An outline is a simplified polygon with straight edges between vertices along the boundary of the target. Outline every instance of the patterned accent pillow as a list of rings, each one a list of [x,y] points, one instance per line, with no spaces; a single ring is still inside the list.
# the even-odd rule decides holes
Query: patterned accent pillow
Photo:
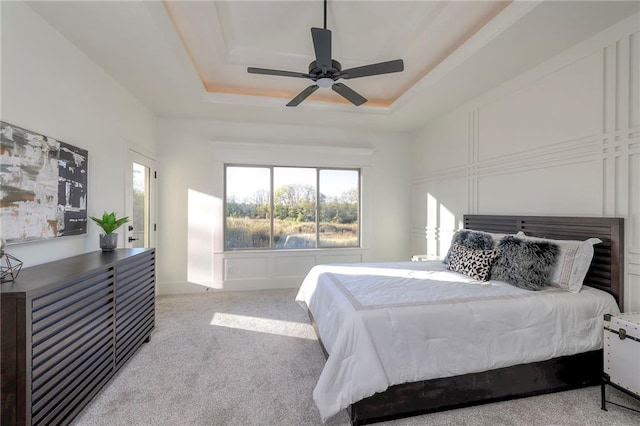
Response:
[[[479,250],[490,250],[494,248],[494,241],[490,234],[468,230],[459,230],[454,235],[451,241],[451,246],[443,262],[444,264],[448,266],[450,262],[450,258],[453,247],[458,244],[470,249]]]
[[[478,281],[486,281],[488,280],[492,265],[498,253],[494,250],[476,250],[468,248],[460,244],[455,244],[450,251],[450,253],[448,269],[464,274]]]
[[[545,241],[527,241],[511,236],[502,238],[496,248],[498,256],[491,269],[491,278],[509,283],[517,287],[529,290],[540,290],[550,285],[552,273],[560,251],[559,245]]]

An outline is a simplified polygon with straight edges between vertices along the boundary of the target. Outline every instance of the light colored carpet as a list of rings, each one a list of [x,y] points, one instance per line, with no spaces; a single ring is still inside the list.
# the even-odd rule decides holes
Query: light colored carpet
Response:
[[[158,297],[156,327],[150,343],[145,344],[77,418],[73,424],[77,426],[92,425],[321,425],[319,414],[312,400],[312,392],[325,361],[306,314],[293,300],[297,290],[271,290],[267,291],[209,293],[193,295]],[[382,423],[381,425],[634,425],[640,424],[640,414],[610,405],[608,413],[600,410],[599,386],[583,389],[426,415]],[[609,398],[640,409],[640,403],[612,389]],[[325,424],[332,426],[350,424],[344,410]]]

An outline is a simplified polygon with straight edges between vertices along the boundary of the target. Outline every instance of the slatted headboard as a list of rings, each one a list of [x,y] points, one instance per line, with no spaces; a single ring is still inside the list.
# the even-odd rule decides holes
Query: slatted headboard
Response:
[[[521,230],[529,236],[565,240],[584,240],[594,237],[600,239],[604,242],[594,245],[594,257],[583,284],[611,293],[617,301],[620,308],[624,309],[623,286],[624,219],[619,218],[575,217],[533,216],[475,215],[464,215],[464,228],[481,231],[500,233],[516,233]]]

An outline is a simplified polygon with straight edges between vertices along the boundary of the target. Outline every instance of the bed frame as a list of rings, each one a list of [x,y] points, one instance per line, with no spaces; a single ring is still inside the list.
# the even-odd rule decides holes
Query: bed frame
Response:
[[[389,387],[386,391],[372,395],[351,405],[348,409],[352,425],[359,425],[439,411],[560,391],[599,384],[602,365],[602,350],[598,350],[544,361],[457,376],[402,384]],[[603,242],[594,246],[594,257],[584,283],[612,294],[621,308],[623,307],[623,218],[611,218],[532,216],[464,215],[464,228],[497,233],[513,233],[524,231],[527,235],[554,239],[583,240],[593,237],[600,238]],[[327,355],[324,345],[320,342],[323,352]]]

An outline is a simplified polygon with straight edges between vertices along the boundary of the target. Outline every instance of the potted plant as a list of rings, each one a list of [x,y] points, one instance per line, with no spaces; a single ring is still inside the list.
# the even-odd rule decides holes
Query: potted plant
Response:
[[[101,219],[93,216],[89,217],[103,229],[104,234],[100,234],[100,246],[103,252],[109,252],[114,250],[117,246],[118,234],[114,233],[115,230],[129,221],[128,217],[116,218],[115,212],[108,213],[105,211]]]

